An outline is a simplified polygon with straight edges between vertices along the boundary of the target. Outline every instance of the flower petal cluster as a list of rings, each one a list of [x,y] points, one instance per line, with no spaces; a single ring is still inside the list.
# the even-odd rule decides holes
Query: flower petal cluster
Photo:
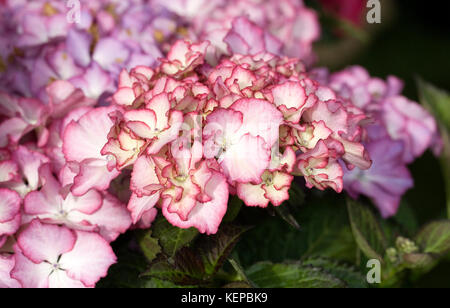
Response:
[[[174,16],[156,9],[155,5],[148,1],[141,0],[125,1],[82,0],[73,2],[54,0],[19,1],[10,0],[0,3],[0,26],[1,30],[0,49],[0,89],[47,101],[45,89],[53,80],[66,80],[82,90],[90,98],[97,99],[114,90],[118,74],[122,68],[131,68],[137,65],[153,65],[163,54],[163,43],[167,43],[172,35],[176,34],[178,22]]]
[[[363,67],[355,66],[330,75],[322,70],[316,71],[317,77],[344,98],[363,110],[369,118],[364,126],[367,133],[364,144],[373,160],[373,166],[368,170],[357,170],[347,171],[344,176],[344,187],[354,198],[361,194],[371,198],[377,206],[384,217],[389,217],[396,214],[402,197],[414,185],[412,177],[407,166],[421,156],[430,148],[438,155],[441,144],[436,121],[423,107],[401,95],[403,87],[402,81],[392,75],[385,81],[379,78],[371,77]]]
[[[193,40],[210,40],[218,49],[215,58],[224,53],[229,55],[233,53],[255,54],[264,51],[297,57],[309,62],[313,61],[312,43],[319,38],[320,28],[316,14],[313,10],[306,7],[301,1],[289,0],[278,1],[268,0],[224,1],[220,0],[206,1],[184,1],[135,0],[129,1],[79,0],[74,5],[58,0],[47,0],[25,1],[8,0],[0,3],[0,90],[17,93],[22,96],[38,98],[44,102],[48,100],[45,89],[54,80],[66,80],[84,91],[85,95],[92,99],[104,98],[113,92],[120,72],[124,68],[128,70],[140,65],[149,66],[156,65],[159,58],[163,57],[177,39],[186,38]],[[255,13],[248,16],[248,12]]]
[[[125,205],[109,191],[109,182],[105,185],[89,185],[92,181],[91,176],[81,175],[87,183],[80,183],[74,171],[85,170],[92,175],[102,164],[92,158],[87,162],[77,159],[76,153],[66,157],[63,141],[65,136],[71,132],[83,116],[99,109],[93,108],[97,101],[86,97],[82,90],[67,81],[57,80],[45,88],[49,103],[0,92],[0,115],[2,131],[0,149],[0,287],[94,287],[99,279],[106,276],[107,270],[117,260],[109,244],[121,234],[127,231],[132,224],[131,216]],[[100,140],[99,153],[107,137]],[[112,124],[105,129],[106,135]]]
[[[80,181],[86,190],[108,183],[119,172],[132,167],[130,188],[132,193],[128,206],[135,224],[139,224],[142,218],[155,217],[158,208],[172,224],[183,228],[194,227],[203,233],[212,234],[216,232],[226,211],[229,194],[236,194],[249,206],[267,207],[271,203],[277,207],[289,198],[288,191],[295,175],[303,176],[309,188],[342,190],[344,169],[369,169],[371,161],[361,142],[364,131],[359,124],[367,118],[362,111],[339,98],[333,91],[310,78],[299,60],[283,58],[266,52],[251,56],[237,54],[222,59],[217,65],[208,61],[208,55],[216,51],[208,42],[193,43],[181,40],[175,43],[165,59],[155,68],[139,66],[129,71],[121,71],[117,92],[113,96],[113,106],[97,108],[74,122],[67,128],[64,140],[64,151],[67,160],[79,162],[76,178],[89,174],[86,179]],[[78,188],[76,179],[72,192],[77,193]],[[103,149],[98,150],[103,139]]]
[[[281,206],[287,200],[295,176],[300,177],[297,185],[340,193],[345,189],[355,199],[362,194],[372,199],[386,218],[395,214],[402,195],[414,185],[407,166],[431,147],[438,154],[441,144],[435,119],[419,105],[401,96],[402,82],[393,76],[385,80],[371,77],[362,67],[353,67],[331,75],[324,69],[309,70],[315,58],[311,46],[319,38],[320,30],[316,13],[299,0],[129,0],[79,0],[71,7],[61,0],[0,0],[0,288],[47,287],[94,287],[116,260],[110,244],[130,229],[149,229],[158,215],[180,228],[195,228],[208,235],[217,233],[226,212],[230,196],[237,196],[249,207]]]
[[[193,1],[175,0],[171,1],[153,0],[158,4],[188,21],[192,25],[188,26],[196,39],[208,40],[218,48],[218,52],[229,55],[234,53],[247,54],[256,54],[263,51],[298,58],[309,64],[313,62],[315,58],[312,49],[312,45],[320,36],[320,26],[316,12],[305,5],[302,0],[205,0]]]

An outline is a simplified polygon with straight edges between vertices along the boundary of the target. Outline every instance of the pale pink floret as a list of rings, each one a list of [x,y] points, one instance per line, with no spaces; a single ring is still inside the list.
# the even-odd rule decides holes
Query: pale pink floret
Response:
[[[15,257],[12,255],[4,255],[0,254],[0,288],[4,289],[5,288],[21,288],[21,284],[15,279],[10,277],[11,272],[15,264]]]
[[[343,189],[343,171],[337,160],[333,158],[328,147],[326,146],[325,142],[321,140],[312,151],[302,154],[298,158],[297,171],[305,177],[306,183],[309,188],[315,187],[321,190],[324,190],[329,187],[340,193]]]
[[[307,97],[306,92],[299,82],[292,82],[291,81],[275,86],[271,91],[271,98],[276,106],[282,110],[285,120],[294,123],[298,123],[302,115],[300,108],[306,104]]]
[[[127,127],[139,137],[152,141],[149,145],[147,152],[149,154],[157,154],[163,146],[169,143],[177,138],[183,121],[183,116],[182,112],[175,110],[171,110],[171,105],[167,93],[162,93],[155,96],[146,104],[146,109],[126,112],[124,116]]]
[[[275,206],[280,206],[285,201],[289,200],[289,189],[294,178],[291,174],[294,168],[296,157],[294,150],[288,146],[283,154],[273,152],[269,169],[264,172],[261,177],[261,182],[257,184],[245,183],[244,184],[240,183],[237,184],[237,195],[244,201],[247,206],[257,206],[265,208],[271,203]]]
[[[111,248],[105,240],[95,233],[79,231],[73,231],[65,227],[43,224],[38,220],[34,220],[18,237],[17,243],[14,247],[16,263],[10,275],[19,281],[24,288],[75,288],[94,287],[100,278],[105,277],[110,266],[116,262],[116,258]]]
[[[187,148],[182,139],[172,144],[170,152],[170,161],[143,156],[136,162],[132,175],[131,188],[134,192],[128,207],[136,224],[142,217],[150,214],[153,218],[155,205],[160,201],[164,216],[173,224],[183,228],[196,227],[200,232],[210,234],[215,233],[226,211],[228,196],[228,185],[223,175],[210,168],[206,162],[199,163],[202,157],[201,144],[195,142],[192,148]]]
[[[204,59],[206,51],[209,45],[208,41],[197,44],[192,44],[187,41],[182,41],[180,40],[175,43],[168,54],[166,59],[160,59],[163,63],[161,67],[162,71],[167,75],[176,77],[190,72],[198,66],[204,63]]]
[[[386,99],[382,104],[382,114],[381,118],[383,123],[392,139],[404,141],[405,146],[403,160],[407,163],[413,162],[415,158],[420,157],[426,150],[432,146],[438,133],[438,129],[435,119],[422,107],[418,104],[409,100],[404,97],[397,96]]]
[[[117,169],[122,170],[130,165],[134,164],[141,152],[145,149],[147,145],[145,141],[139,137],[135,137],[133,133],[129,131],[123,129],[117,134],[116,138],[110,137],[108,142],[101,151],[101,155],[111,155],[115,157]]]
[[[344,148],[343,159],[350,164],[364,170],[370,168],[372,162],[368,154],[363,145],[347,138],[344,137],[350,134],[352,129],[350,120],[351,115],[341,103],[331,101],[327,102],[322,102],[320,101],[305,113],[305,119],[309,121],[323,121],[327,127],[333,132],[331,136],[333,139],[341,143]]]
[[[371,198],[380,211],[383,217],[392,217],[397,211],[403,194],[409,189],[413,187],[413,179],[403,160],[404,145],[399,141],[394,141],[387,138],[372,142],[367,145],[367,149],[373,159],[373,165],[370,169],[363,171],[355,169],[345,173],[344,178],[345,189],[354,197],[363,194]]]
[[[4,236],[8,236],[13,234],[19,229],[21,222],[21,216],[20,209],[22,201],[19,194],[14,191],[8,189],[0,188],[0,237]]]
[[[169,210],[170,203],[169,199],[163,200],[162,209],[164,215],[172,224],[181,228],[185,228],[196,227],[201,233],[212,234],[217,233],[220,224],[227,210],[228,196],[229,196],[228,185],[225,177],[221,174],[217,172],[214,172],[211,178],[205,186],[205,193],[211,197],[211,201],[203,203],[201,202],[197,202],[192,210],[189,214],[186,220],[184,220],[176,213],[171,213]]]
[[[25,197],[28,193],[35,190],[39,188],[39,168],[44,164],[49,162],[49,159],[44,155],[37,151],[28,148],[24,146],[20,146],[11,154],[11,161],[18,167],[18,174],[9,181],[3,183],[2,186],[6,187],[19,193],[20,197]]]
[[[276,54],[279,54],[283,45],[282,42],[268,32],[258,26],[244,17],[238,17],[233,20],[231,29],[224,38],[223,41],[227,44],[231,54],[239,54],[254,55],[263,52],[268,52]]]
[[[113,96],[113,101],[117,104],[123,106],[131,106],[138,97],[150,89],[148,83],[153,76],[154,72],[151,68],[140,66],[133,69],[129,72],[123,69],[119,76],[119,83],[117,92]]]
[[[17,177],[19,170],[18,165],[14,162],[10,160],[0,161],[0,183],[5,182],[11,181],[13,179]]]
[[[21,138],[25,135],[41,125],[45,120],[47,116],[46,114],[48,109],[43,103],[35,99],[16,97],[0,91],[0,116],[4,116],[8,118],[0,123],[0,147],[6,147],[10,141],[17,144]]]
[[[255,99],[241,99],[233,104],[230,109],[217,109],[206,118],[207,123],[204,131],[205,147],[205,156],[208,158],[216,157],[228,178],[232,182],[237,181],[241,183],[247,183],[252,182],[259,183],[263,172],[269,165],[272,146],[278,141],[278,130],[282,120],[282,115],[276,108],[267,101]],[[247,159],[252,156],[252,160]]]
[[[24,208],[24,212],[27,216],[27,220],[31,220],[37,218],[48,223],[61,225],[65,225],[70,228],[85,231],[93,231],[98,232],[109,242],[114,241],[120,234],[125,232],[131,226],[131,219],[124,205],[108,194],[91,190],[82,196],[74,196],[68,189],[64,189],[57,180],[52,175],[48,164],[40,168],[41,180],[43,186],[40,191],[31,192],[25,199]]]
[[[132,218],[134,224],[150,225],[153,221],[157,214],[157,210],[155,207],[161,196],[160,191],[149,196],[145,196],[139,197],[135,194],[133,194],[129,201],[128,206],[128,210],[130,211]]]
[[[108,135],[114,124],[109,115],[117,109],[113,107],[100,107],[90,111],[84,115],[77,121],[72,121],[65,130],[63,140],[63,152],[68,163],[75,163],[70,167],[76,175],[73,180],[72,192],[76,195],[82,195],[91,189],[104,190],[108,188],[111,181],[119,175],[118,170],[112,170],[108,169],[110,157],[101,154],[101,150],[108,141]]]
[[[81,89],[77,89],[73,84],[67,81],[62,80],[58,80],[50,84],[46,89],[47,93],[49,97],[49,104],[51,108],[52,113],[52,117],[57,119],[63,117],[73,110],[83,107],[92,107],[97,103],[96,100],[85,97],[85,95]]]

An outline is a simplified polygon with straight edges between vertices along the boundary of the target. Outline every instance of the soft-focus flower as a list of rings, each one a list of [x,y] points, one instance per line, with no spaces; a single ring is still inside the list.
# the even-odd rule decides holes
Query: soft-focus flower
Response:
[[[13,255],[8,255],[4,254],[4,255],[0,253],[0,288],[20,288],[21,286],[19,282],[15,279],[13,277],[12,279],[10,274],[15,264],[15,259]]]
[[[346,172],[344,176],[345,189],[354,197],[363,194],[371,198],[380,211],[383,217],[389,217],[395,215],[399,207],[402,195],[409,189],[413,187],[413,181],[410,173],[406,166],[402,160],[403,146],[402,142],[394,141],[389,138],[385,138],[368,143],[367,148],[373,160],[373,166],[368,170],[364,171],[356,169]]]
[[[118,200],[106,193],[102,193],[95,190],[91,190],[79,197],[75,196],[70,192],[69,187],[63,188],[59,182],[52,176],[49,165],[45,165],[40,168],[40,175],[42,184],[42,188],[38,191],[31,192],[26,197],[24,203],[24,213],[27,217],[27,221],[38,217],[43,222],[60,225],[64,225],[72,229],[84,231],[93,231],[98,232],[108,241],[114,241],[120,234],[125,232],[131,226],[131,219],[125,207]]]
[[[363,0],[347,0],[343,1],[337,0],[319,0],[325,9],[335,14],[341,18],[349,21],[356,25],[361,25],[363,16],[367,1]]]
[[[21,199],[19,194],[14,191],[6,189],[0,189],[0,238],[14,234],[19,228],[21,223],[21,215],[20,211],[21,207]]]
[[[291,57],[295,57],[310,63],[314,58],[312,51],[312,44],[320,37],[320,27],[317,15],[313,10],[306,7],[302,1],[294,0],[237,0],[225,1],[221,0],[205,1],[189,1],[179,0],[169,1],[155,0],[155,2],[178,15],[183,17],[191,24],[189,30],[202,40],[208,40],[219,49],[219,53],[232,53],[255,54],[262,52],[280,53]]]
[[[328,85],[342,97],[357,107],[362,109],[368,117],[364,126],[366,130],[364,144],[373,160],[373,166],[365,171],[356,169],[351,171],[346,171],[344,177],[345,189],[354,197],[363,194],[371,198],[385,218],[395,215],[403,195],[407,190],[413,187],[413,180],[406,166],[425,153],[428,148],[435,149],[439,143],[439,134],[435,119],[422,107],[417,103],[409,100],[401,95],[403,84],[398,78],[391,76],[385,81],[379,78],[371,77],[364,68],[356,66],[330,75],[324,71],[317,70],[315,73],[319,80]]]
[[[102,155],[101,151],[108,140],[108,134],[114,123],[108,115],[116,110],[116,108],[110,107],[100,107],[88,111],[76,121],[72,121],[65,129],[63,139],[63,150],[65,158],[68,163],[66,166],[66,175],[71,180],[65,179],[64,183],[69,182],[73,179],[73,184],[71,191],[78,196],[82,196],[91,189],[106,190],[109,186],[111,181],[119,175],[118,171],[110,167],[110,162],[115,159],[107,155]]]
[[[106,276],[108,268],[117,261],[111,248],[105,240],[98,234],[80,231],[73,231],[65,227],[43,224],[35,219],[19,236],[14,247],[15,257],[15,264],[10,276],[19,281],[24,288],[77,288],[94,287],[99,279]]]

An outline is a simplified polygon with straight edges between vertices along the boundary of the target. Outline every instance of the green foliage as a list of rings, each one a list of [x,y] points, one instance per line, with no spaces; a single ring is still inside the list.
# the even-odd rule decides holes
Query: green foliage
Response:
[[[174,288],[178,286],[169,282],[153,278],[146,278],[141,276],[141,273],[144,272],[148,264],[148,260],[143,255],[136,251],[130,249],[130,245],[133,241],[132,237],[133,233],[130,233],[122,237],[114,244],[115,251],[118,257],[118,262],[110,268],[107,277],[101,280],[97,285],[98,288]]]
[[[384,252],[387,247],[386,239],[383,231],[374,213],[368,207],[348,198],[347,205],[352,230],[355,240],[362,251],[368,258],[375,259],[382,261]]]
[[[347,286],[351,288],[367,288],[366,278],[356,267],[346,264],[342,263],[332,260],[321,258],[316,258],[314,259],[309,259],[305,260],[303,264],[312,266],[316,268],[321,268],[329,273],[335,277],[346,283]]]
[[[144,277],[151,277],[181,285],[216,286],[221,283],[221,279],[220,275],[216,275],[222,267],[241,235],[248,230],[248,228],[229,225],[225,225],[220,228],[217,234],[210,236],[201,236],[189,247],[180,248],[171,258],[161,257],[151,264],[150,268],[144,273]]]
[[[233,221],[235,220],[244,204],[242,200],[241,200],[236,196],[232,196],[229,200],[228,205],[227,212],[223,220],[224,223],[228,223]]]
[[[165,260],[161,260],[153,263],[148,271],[143,274],[144,277],[150,277],[159,279],[164,281],[168,281],[178,285],[199,285],[203,284],[203,280],[204,266],[200,259],[196,256],[194,252],[188,248],[181,248],[175,256],[172,264]]]
[[[162,251],[157,238],[152,237],[152,230],[146,230],[148,231],[140,230],[137,234],[137,239],[140,247],[143,253],[149,262],[153,261],[157,256],[158,254],[162,252]]]
[[[420,98],[423,105],[427,107],[436,118],[440,125],[443,144],[443,152],[440,160],[446,184],[447,200],[447,217],[450,218],[450,94],[420,79],[418,81],[420,93]]]
[[[300,226],[300,231],[294,228],[278,217],[256,217],[255,227],[247,233],[237,246],[238,253],[243,265],[248,266],[259,261],[281,262],[285,260],[298,260],[316,256],[336,259],[349,262],[355,262],[356,246],[349,224],[344,200],[338,196],[331,194],[320,194],[308,197],[303,206],[294,209],[291,213]],[[251,214],[253,218],[253,210],[250,208]],[[287,206],[284,203],[281,207]]]
[[[399,286],[406,281],[405,278],[409,273],[412,280],[416,280],[434,268],[444,256],[450,252],[450,221],[438,221],[430,223],[420,230],[413,240],[402,236],[397,236],[394,247],[390,247],[386,249],[387,242],[385,239],[385,233],[392,232],[390,223],[386,223],[381,224],[378,217],[366,206],[355,201],[348,200],[348,209],[354,235],[359,247],[366,257],[377,259],[383,263],[382,280],[382,286],[386,287]]]
[[[201,238],[197,243],[198,252],[202,259],[205,266],[205,274],[212,277],[222,266],[225,261],[232,251],[237,242],[244,232],[248,231],[249,228],[230,225],[224,225],[217,234],[207,237]]]
[[[177,252],[179,250],[185,246],[192,242],[199,233],[195,228],[186,229],[182,229],[178,227],[171,225],[163,216],[159,216],[153,224],[152,229],[153,236],[158,239],[163,251],[169,258],[173,258]]]
[[[246,271],[247,275],[258,287],[265,288],[341,288],[347,285],[341,280],[328,273],[321,268],[315,267],[298,262],[282,263],[261,262],[253,265]]]
[[[450,130],[450,94],[445,91],[438,88],[428,83],[421,79],[419,79],[418,82],[420,97],[421,101],[435,116],[446,129],[446,130]]]
[[[418,233],[416,237],[416,241],[421,248],[424,253],[432,254],[438,256],[443,256],[450,252],[450,219],[445,221],[441,221],[433,222],[427,225]]]

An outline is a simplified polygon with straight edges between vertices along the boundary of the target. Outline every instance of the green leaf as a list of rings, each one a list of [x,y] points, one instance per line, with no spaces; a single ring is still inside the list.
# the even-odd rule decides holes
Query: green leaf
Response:
[[[419,78],[418,83],[420,95],[420,99],[423,105],[425,106],[437,117],[447,130],[450,130],[450,94],[426,82]]]
[[[416,242],[421,248],[424,253],[428,253],[437,255],[442,256],[450,252],[450,220],[443,221],[439,221],[433,222],[425,226],[418,234],[416,238]]]
[[[139,245],[142,251],[149,262],[153,261],[162,250],[158,243],[158,239],[152,237],[152,231],[150,230],[141,230],[137,232],[137,237]]]
[[[143,280],[141,288],[147,288],[151,289],[158,288],[188,288],[192,287],[193,288],[195,286],[186,286],[178,285],[168,281],[162,280],[155,278],[150,278],[150,279]]]
[[[247,275],[258,287],[265,288],[339,288],[346,287],[344,282],[321,269],[307,265],[304,265],[298,262],[296,263],[280,263],[276,264],[269,262],[261,262],[253,265],[246,271]]]
[[[322,258],[317,258],[315,259],[308,259],[303,262],[304,265],[310,265],[317,268],[321,268],[327,272],[338,278],[346,283],[348,287],[353,288],[367,288],[368,286],[366,281],[366,277],[360,272],[358,271],[356,267],[345,264],[342,264],[339,262]]]
[[[179,250],[187,245],[193,241],[199,233],[197,229],[193,228],[187,229],[183,229],[174,226],[169,223],[165,218],[161,216],[157,218],[152,227],[153,233],[153,237],[158,239],[163,251],[169,258],[173,258],[177,252]]]
[[[250,229],[249,228],[230,225],[223,225],[215,235],[201,238],[196,243],[196,247],[199,249],[198,254],[202,256],[205,268],[205,273],[210,276],[214,275],[222,266],[230,254],[242,234]]]
[[[235,258],[231,257],[228,260],[231,265],[239,276],[242,281],[250,287],[255,287],[254,283],[248,278],[244,270],[241,265]]]
[[[177,287],[176,285],[171,283],[152,278],[146,278],[139,276],[148,267],[148,261],[142,254],[129,249],[130,243],[132,240],[134,243],[135,235],[131,232],[128,233],[120,237],[117,241],[113,243],[114,251],[118,258],[118,262],[111,267],[108,272],[108,275],[99,282],[96,287],[99,288],[144,288],[167,287]]]
[[[433,255],[425,253],[413,253],[409,254],[405,254],[402,256],[403,262],[403,263],[407,268],[414,269],[430,269],[435,265],[436,259]]]
[[[296,219],[291,212],[287,205],[280,205],[282,206],[275,207],[275,210],[278,215],[291,226],[295,229],[300,230],[300,226]]]
[[[347,206],[351,225],[354,237],[359,247],[368,258],[377,259],[382,262],[384,253],[387,247],[387,245],[383,231],[374,213],[368,207],[349,198],[347,201]]]
[[[223,288],[241,289],[242,288],[252,288],[249,284],[243,281],[239,281],[237,282],[233,282],[225,285]]]
[[[200,257],[189,248],[186,247],[179,250],[177,254],[175,255],[173,264],[171,264],[165,260],[161,260],[156,262],[150,266],[149,270],[145,272],[142,276],[156,278],[161,280],[168,281],[180,285],[197,285],[203,283],[204,266]]]
[[[238,252],[242,265],[246,267],[260,261],[281,262],[285,260],[296,260],[319,256],[349,262],[355,262],[355,253],[357,246],[353,238],[344,199],[331,193],[329,194],[321,194],[317,197],[309,195],[306,203],[296,212],[294,217],[301,226],[301,230],[294,229],[279,217],[270,217],[265,220],[261,218],[255,223],[255,227],[247,233],[237,245]]]
[[[144,277],[151,277],[171,282],[180,285],[193,285],[208,286],[214,281],[215,275],[221,268],[226,259],[227,259],[239,238],[248,228],[226,225],[221,226],[217,234],[210,236],[201,236],[189,247],[184,247],[178,250],[173,257],[169,258],[162,256],[150,266],[149,270],[144,273]]]
[[[440,159],[445,181],[445,186],[447,197],[447,217],[450,218],[450,94],[420,79],[418,81],[420,93],[420,98],[423,105],[437,118],[441,128],[441,135],[444,146],[443,152]]]
[[[229,199],[228,205],[227,212],[222,221],[225,223],[228,223],[234,221],[238,215],[243,205],[243,201],[238,198],[237,196],[234,196]]]

